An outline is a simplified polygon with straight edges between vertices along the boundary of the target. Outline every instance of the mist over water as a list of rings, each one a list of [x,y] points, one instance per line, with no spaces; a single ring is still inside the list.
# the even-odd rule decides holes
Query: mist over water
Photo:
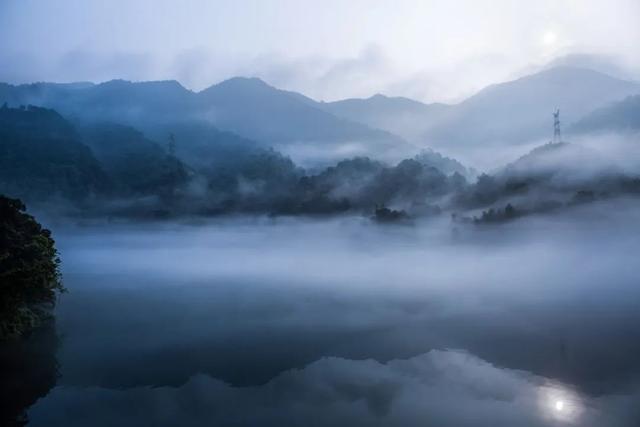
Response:
[[[319,221],[282,218],[250,218],[191,224],[53,226],[64,261],[64,276],[69,293],[62,296],[57,309],[59,379],[55,388],[28,411],[32,425],[199,425],[210,422],[226,425],[379,425],[476,425],[479,418],[492,425],[632,425],[637,418],[640,341],[636,260],[639,247],[637,201],[576,208],[568,215],[524,219],[497,227],[467,227],[442,218],[403,226],[377,227],[361,216]]]
[[[432,0],[188,1],[147,0],[0,2],[0,170],[0,427],[243,427],[414,427],[640,427],[640,49],[639,0],[523,1]]]

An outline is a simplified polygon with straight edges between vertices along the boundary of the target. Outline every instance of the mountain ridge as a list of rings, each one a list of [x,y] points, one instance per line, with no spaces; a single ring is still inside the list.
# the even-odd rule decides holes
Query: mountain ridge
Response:
[[[414,149],[401,138],[388,132],[342,118],[318,108],[318,103],[302,95],[278,89],[257,78],[236,77],[218,83],[198,92],[190,91],[175,80],[161,81],[135,82],[117,79],[82,88],[72,89],[54,84],[22,85],[15,86],[7,84],[0,86],[0,101],[14,105],[29,104],[55,109],[71,119],[82,122],[107,121],[135,127],[150,135],[171,132],[172,124],[182,127],[186,124],[206,124],[279,149],[306,143],[319,144],[328,151],[343,151],[345,146],[356,149],[353,154],[379,156],[393,155],[397,151],[408,152]]]
[[[472,153],[486,146],[513,146],[538,141],[550,133],[551,111],[560,107],[565,128],[597,109],[631,95],[640,94],[640,83],[619,79],[591,69],[567,65],[560,65],[506,82],[490,85],[458,104],[424,103],[404,97],[391,97],[377,93],[367,98],[351,98],[330,102],[317,101],[300,93],[279,89],[256,77],[232,77],[195,93],[174,80],[139,82],[114,80],[92,85],[85,83],[58,84],[0,85],[0,102],[32,104],[56,109],[70,118],[88,120],[105,120],[132,126],[154,136],[169,132],[173,122],[182,126],[195,123],[205,124],[284,151],[296,152],[312,146],[317,151],[384,158],[397,154],[396,158],[408,156],[411,150],[419,151],[406,142],[422,148],[431,147],[473,164],[473,159],[464,157],[463,150]]]

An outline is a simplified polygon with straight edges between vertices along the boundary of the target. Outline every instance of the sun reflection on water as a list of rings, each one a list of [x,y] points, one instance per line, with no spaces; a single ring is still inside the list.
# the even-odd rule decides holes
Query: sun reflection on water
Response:
[[[544,414],[545,418],[549,418],[569,425],[578,424],[580,417],[584,411],[585,407],[582,399],[576,392],[566,387],[559,384],[551,383],[540,387],[539,392],[539,403]]]

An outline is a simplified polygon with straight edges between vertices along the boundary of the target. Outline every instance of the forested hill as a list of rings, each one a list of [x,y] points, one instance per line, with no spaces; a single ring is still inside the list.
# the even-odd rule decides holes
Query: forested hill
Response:
[[[466,182],[463,175],[469,173],[461,164],[432,152],[426,152],[414,159],[407,159],[394,166],[365,158],[348,159],[312,174],[299,167],[287,157],[274,150],[243,145],[221,151],[229,155],[221,156],[215,143],[206,151],[202,151],[198,162],[186,164],[173,151],[173,145],[157,143],[132,127],[106,122],[81,124],[77,129],[55,111],[31,106],[19,108],[3,108],[0,113],[3,136],[0,142],[0,193],[34,202],[59,201],[61,206],[81,205],[94,215],[156,216],[160,215],[240,213],[324,214],[347,211],[370,212],[377,204],[392,204],[400,206],[424,206],[428,197],[441,197]],[[181,140],[184,149],[190,143]]]
[[[107,122],[81,126],[79,130],[84,142],[89,146],[114,184],[114,189],[120,196],[169,195],[176,191],[188,181],[192,170],[174,155],[166,152],[165,148],[147,138],[139,131],[131,127]]]
[[[237,77],[215,84],[200,92],[192,92],[174,81],[133,82],[122,80],[114,80],[94,85],[76,85],[45,83],[18,85],[0,84],[0,102],[8,102],[10,106],[29,104],[52,108],[76,122],[108,121],[132,126],[155,139],[172,131],[180,139],[203,146],[202,141],[220,137],[229,138],[228,134],[214,135],[222,130],[259,143],[264,148],[273,146],[284,147],[315,143],[327,150],[342,147],[360,147],[361,154],[382,154],[403,149],[414,149],[401,138],[384,131],[338,117],[318,107],[313,101],[273,87],[258,79]],[[194,138],[194,130],[207,129]]]
[[[0,108],[0,193],[19,196],[26,200],[38,200],[64,198],[77,201],[85,199],[92,195],[100,195],[108,193],[112,188],[112,183],[89,147],[81,142],[81,138],[70,123],[55,111],[31,106],[13,109],[5,107]]]
[[[180,216],[207,216],[225,214],[319,215],[349,212],[368,215],[384,206],[414,216],[432,215],[442,212],[466,212],[510,204],[519,214],[546,210],[550,207],[569,206],[577,200],[581,201],[640,194],[640,181],[612,164],[599,154],[572,144],[551,144],[540,147],[492,175],[483,175],[476,179],[474,172],[453,159],[429,150],[391,165],[365,157],[346,158],[328,167],[307,171],[276,150],[242,145],[222,148],[213,143],[205,150],[187,157],[199,157],[197,162],[184,161],[181,154],[174,151],[174,138],[168,135],[165,144],[156,142],[132,127],[106,122],[83,123],[77,129],[55,111],[36,107],[4,108],[0,109],[0,193],[36,204],[69,208],[76,214],[100,217],[174,218]],[[190,146],[189,141],[181,141],[184,150]]]

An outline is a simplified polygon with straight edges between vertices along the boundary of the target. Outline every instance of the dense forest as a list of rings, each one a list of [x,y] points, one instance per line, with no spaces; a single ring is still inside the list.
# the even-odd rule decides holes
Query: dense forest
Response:
[[[22,199],[38,209],[46,209],[67,215],[138,218],[172,218],[185,215],[206,216],[226,214],[327,215],[347,212],[369,215],[382,207],[398,210],[403,218],[452,213],[461,218],[479,214],[478,221],[514,218],[528,213],[541,212],[591,201],[640,192],[640,180],[599,159],[597,153],[566,143],[544,145],[494,173],[476,176],[474,171],[451,159],[432,151],[426,151],[392,165],[366,157],[345,159],[331,166],[306,170],[278,151],[245,141],[239,144],[211,144],[205,152],[200,145],[167,132],[165,140],[153,140],[131,126],[101,121],[71,122],[53,110],[31,106],[15,108],[4,106],[0,111],[0,193]],[[518,210],[518,215],[495,215],[507,205]]]
[[[18,336],[38,325],[48,318],[50,306],[55,303],[57,293],[64,290],[61,281],[57,251],[49,230],[45,229],[30,215],[25,212],[25,206],[21,201],[0,196],[0,340]]]

